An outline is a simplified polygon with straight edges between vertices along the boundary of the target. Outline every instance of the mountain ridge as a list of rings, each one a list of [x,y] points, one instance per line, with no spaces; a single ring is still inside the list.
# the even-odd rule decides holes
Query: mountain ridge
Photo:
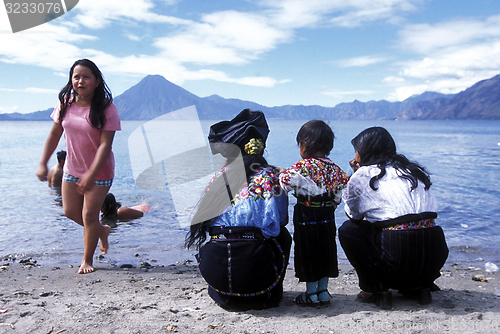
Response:
[[[472,119],[487,120],[500,119],[500,75],[479,82],[457,94],[444,94],[433,92],[426,92],[411,97],[401,102],[391,102],[384,100],[362,102],[357,100],[346,103],[341,103],[333,107],[325,107],[317,105],[287,105],[271,107],[264,106],[254,102],[231,98],[227,99],[215,94],[207,97],[200,97],[172,83],[160,75],[148,75],[139,82],[118,96],[114,100],[122,120],[150,120],[169,112],[193,105],[196,106],[200,119],[230,119],[240,111],[246,108],[263,111],[267,118],[290,119],[311,119],[315,118],[333,120],[429,120]],[[50,114],[54,108],[26,114],[15,113],[11,114],[0,114],[0,120],[50,120]]]

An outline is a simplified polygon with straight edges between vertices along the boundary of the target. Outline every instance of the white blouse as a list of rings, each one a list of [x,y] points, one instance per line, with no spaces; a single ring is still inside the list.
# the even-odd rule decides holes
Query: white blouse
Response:
[[[375,186],[379,190],[374,190],[369,186],[370,179],[380,173],[380,169],[375,165],[361,167],[352,175],[343,194],[343,198],[345,205],[345,211],[349,218],[360,220],[364,219],[370,222],[382,221],[396,218],[408,214],[415,214],[425,212],[437,212],[438,207],[437,202],[431,190],[425,190],[425,186],[419,179],[417,188],[411,190],[411,185],[410,181],[400,177],[398,172],[394,167],[386,166],[386,175],[381,179],[375,182]]]

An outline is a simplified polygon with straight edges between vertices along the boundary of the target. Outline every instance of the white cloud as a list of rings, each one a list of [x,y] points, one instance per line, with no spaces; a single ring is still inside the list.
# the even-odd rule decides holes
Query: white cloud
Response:
[[[484,78],[481,78],[472,76],[468,77],[457,79],[452,78],[429,81],[423,84],[418,84],[402,86],[397,88],[388,98],[390,100],[395,100],[402,101],[412,96],[412,95],[421,94],[428,91],[437,92],[444,94],[455,94],[460,92],[468,88]]]
[[[96,37],[82,34],[76,34],[72,32],[65,26],[56,26],[51,23],[47,23],[28,30],[14,34],[6,34],[2,35],[2,41],[0,44],[0,60],[6,63],[40,66],[57,70],[67,70],[75,60],[81,58],[82,50],[73,44],[83,41],[96,40]],[[92,55],[94,52],[87,52]]]
[[[433,91],[448,94],[457,93],[469,87],[478,81],[493,77],[499,73],[500,65],[500,14],[482,21],[476,20],[460,20],[450,21],[433,25],[427,24],[409,25],[400,32],[400,39],[399,43],[402,49],[422,55],[421,59],[414,60],[401,63],[400,78],[404,85],[398,88],[391,94],[390,99],[403,100],[415,94],[420,94],[426,91]],[[386,78],[384,82],[394,83],[397,79],[393,78]]]
[[[139,36],[132,34],[127,34],[125,35],[129,40],[138,42],[142,40],[141,39]]]
[[[423,79],[446,78],[458,78],[474,76],[475,74],[486,75],[493,75],[499,71],[500,67],[500,39],[495,42],[473,45],[466,48],[454,49],[450,49],[417,61],[408,62],[405,67],[401,72],[403,76],[412,78]]]
[[[215,12],[201,16],[200,22],[193,22],[184,25],[181,31],[157,39],[154,45],[162,50],[165,55],[182,62],[201,64],[245,64],[258,58],[264,53],[276,48],[278,44],[285,43],[292,41],[296,29],[308,27],[314,27],[319,23],[328,21],[332,15],[353,15],[366,18],[373,21],[393,15],[399,11],[407,11],[415,8],[412,4],[421,0],[353,0],[341,2],[328,0],[277,0],[260,2],[261,9],[251,12],[240,12],[232,10]],[[354,66],[364,66],[384,60],[380,58],[360,58]],[[369,62],[363,65],[362,61]]]
[[[154,5],[152,1],[148,0],[129,0],[125,1],[121,0],[87,0],[79,2],[76,8],[80,13],[76,16],[75,21],[84,26],[91,29],[101,29],[111,24],[115,21],[125,21],[130,20],[143,23],[166,23],[176,25],[188,24],[190,21],[169,16],[159,15],[154,12]]]
[[[19,111],[19,106],[8,107],[0,106],[0,114],[6,113],[14,113]]]
[[[348,27],[355,27],[367,22],[372,22],[381,20],[398,21],[398,14],[416,10],[416,5],[422,3],[424,0],[346,0],[342,1],[322,0],[268,0],[261,2],[261,5],[272,8],[276,11],[273,17],[278,24],[292,28],[305,27],[312,26],[319,23],[326,22],[339,26]]]
[[[342,68],[359,67],[363,67],[376,64],[383,62],[388,61],[388,58],[381,57],[375,56],[359,56],[361,57],[357,57],[339,60],[331,62]]]
[[[177,84],[181,84],[186,80],[199,80],[208,79],[260,87],[272,87],[290,80],[261,76],[236,78],[220,70],[214,70],[212,66],[249,64],[283,43],[291,43],[298,28],[314,28],[320,25],[358,26],[364,22],[396,18],[402,13],[414,10],[415,5],[425,0],[349,0],[343,1],[321,0],[262,0],[253,10],[245,12],[232,10],[220,11],[204,14],[198,19],[194,14],[192,20],[157,14],[159,7],[172,4],[177,0],[163,0],[163,4],[150,0],[81,0],[72,12],[73,17],[70,21],[62,18],[22,33],[3,35],[0,45],[0,62],[40,66],[65,74],[76,58],[92,58],[106,75],[110,73],[134,76],[143,76],[149,74],[160,74]],[[114,31],[117,46],[130,40],[143,42],[145,48],[133,48],[127,53],[113,53],[114,46],[100,46],[105,40],[89,34],[96,31],[116,30],[130,26],[138,28],[131,33]],[[346,67],[366,66],[386,61],[383,57],[364,56],[340,61],[338,65]],[[142,26],[149,23],[163,24],[166,29],[152,32],[144,39]],[[368,94],[366,91],[329,93],[339,95]],[[153,45],[145,45],[147,40],[153,40]],[[405,76],[411,75],[411,67]]]
[[[341,99],[347,96],[351,96],[368,95],[373,94],[376,92],[369,90],[354,90],[350,91],[336,90],[330,90],[326,91],[323,91],[319,94],[327,96]]]
[[[404,83],[405,81],[405,79],[401,77],[391,76],[390,76],[383,79],[382,82],[390,84],[397,84]]]
[[[486,21],[468,20],[459,20],[440,23],[433,25],[427,24],[407,25],[400,33],[400,44],[403,49],[410,50],[422,54],[434,53],[449,48],[455,48],[458,46],[462,46],[466,47],[471,44],[480,43],[488,43],[493,39],[494,41],[500,39],[500,15],[490,17]]]
[[[29,93],[44,94],[48,94],[52,95],[60,93],[59,92],[59,90],[49,89],[32,87],[28,87],[28,88],[21,89],[1,88],[0,87],[0,91],[13,92],[24,92]]]
[[[290,37],[290,33],[279,29],[269,24],[265,18],[257,14],[232,11],[225,11],[204,15],[199,23],[194,23],[186,27],[183,31],[171,36],[158,38],[154,45],[159,48],[164,55],[180,62],[188,62],[200,64],[243,64],[255,59],[261,54],[274,48],[276,44],[286,42]]]
[[[209,79],[218,81],[222,82],[235,83],[243,85],[258,87],[274,87],[275,85],[289,82],[291,81],[287,79],[283,80],[277,80],[273,78],[267,77],[254,77],[232,78],[223,72],[218,71],[206,70],[202,70],[195,72],[188,72],[188,80],[200,80]]]

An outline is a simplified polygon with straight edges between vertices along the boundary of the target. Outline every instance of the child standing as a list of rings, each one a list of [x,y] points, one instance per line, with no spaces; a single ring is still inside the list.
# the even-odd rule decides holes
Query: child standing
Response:
[[[45,144],[39,166],[36,173],[40,181],[47,181],[47,163],[56,148],[63,133],[65,133],[67,153],[61,190],[64,215],[84,227],[84,254],[78,273],[83,274],[93,272],[93,255],[100,239],[100,252],[105,255],[109,247],[108,238],[110,231],[110,226],[100,224],[99,215],[104,199],[112,184],[115,164],[112,149],[112,144],[116,130],[120,130],[120,120],[116,106],[112,102],[112,95],[108,88],[98,67],[91,61],[87,59],[82,59],[75,62],[69,71],[69,79],[66,85],[59,94],[59,103],[50,116],[54,121]]]
[[[331,297],[327,289],[329,277],[338,277],[338,267],[336,241],[336,230],[334,212],[341,201],[341,194],[350,177],[327,157],[333,147],[334,133],[326,123],[320,120],[312,120],[304,124],[299,131],[296,138],[302,160],[298,161],[280,175],[280,184],[287,191],[293,191],[298,200],[294,208],[294,214],[293,221],[294,225],[295,259],[295,276],[306,283],[306,292],[299,295],[294,299],[294,303],[312,305],[320,303],[328,303]]]

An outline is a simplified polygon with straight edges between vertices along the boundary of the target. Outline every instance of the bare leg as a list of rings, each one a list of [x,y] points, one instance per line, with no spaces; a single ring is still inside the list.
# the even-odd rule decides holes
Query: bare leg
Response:
[[[67,182],[62,182],[62,187],[61,187],[63,207],[64,215],[68,218],[74,221],[80,225],[84,227],[82,214],[83,208],[83,203],[84,199],[83,195],[77,192],[77,187],[75,183]]]
[[[63,182],[63,203],[65,215],[76,222],[84,226],[84,256],[80,267],[78,273],[89,273],[94,271],[93,264],[93,256],[99,240],[101,238],[101,244],[100,249],[102,254],[106,254],[107,250],[109,246],[108,241],[108,237],[110,233],[110,227],[102,225],[99,220],[100,209],[105,197],[110,187],[94,186],[83,195],[77,193],[77,185],[74,183]]]
[[[101,224],[100,234],[99,239],[101,240],[100,247],[100,251],[102,255],[105,255],[106,254],[109,247],[108,238],[109,235],[111,231],[111,227],[108,225],[103,225]]]
[[[92,264],[93,256],[99,240],[101,238],[101,251],[104,255],[109,247],[108,238],[110,231],[110,227],[102,225],[99,219],[100,210],[104,201],[104,199],[109,190],[109,187],[97,186],[93,186],[90,190],[85,192],[84,197],[83,209],[84,237],[84,257],[80,268],[79,273],[86,273],[94,271]]]

